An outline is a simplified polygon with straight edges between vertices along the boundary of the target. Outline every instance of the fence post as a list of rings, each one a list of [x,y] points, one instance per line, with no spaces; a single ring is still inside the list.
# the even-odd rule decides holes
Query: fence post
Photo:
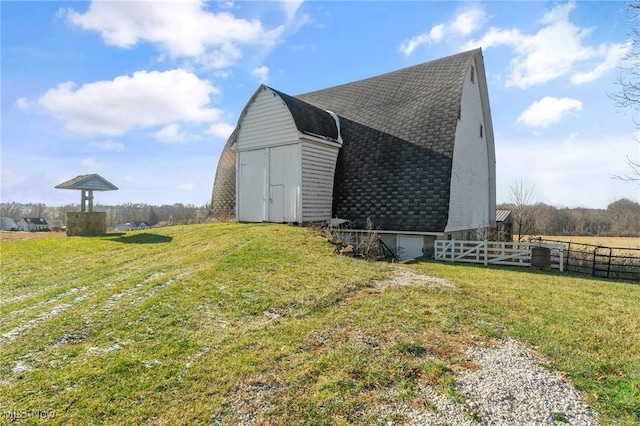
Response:
[[[564,243],[562,243],[558,248],[560,252],[559,255],[559,266],[560,272],[562,272],[564,271],[563,267],[564,259]]]
[[[487,266],[488,264],[488,244],[487,240],[484,240],[484,265]]]
[[[610,276],[611,263],[612,257],[612,249],[610,246],[609,248],[608,264],[607,269],[607,278],[611,277]]]
[[[595,247],[593,253],[592,273],[592,276],[596,277],[596,261],[597,251],[599,247]]]

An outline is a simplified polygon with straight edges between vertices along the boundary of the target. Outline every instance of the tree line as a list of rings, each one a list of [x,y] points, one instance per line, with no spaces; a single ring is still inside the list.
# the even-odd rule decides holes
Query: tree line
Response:
[[[508,203],[497,205],[498,209],[511,210],[513,221],[513,232],[515,237],[529,235],[563,235],[640,237],[640,203],[623,198],[609,204],[606,209],[573,208],[557,207],[543,203],[532,203],[526,188],[520,188]],[[95,204],[94,211],[107,212],[107,226],[111,228],[123,223],[145,222],[150,226],[200,223],[206,220],[210,211],[210,205],[206,204],[200,206],[178,203],[160,206],[145,204],[126,203],[114,206]],[[80,204],[69,204],[58,206],[48,206],[43,203],[31,203],[23,204],[10,202],[0,204],[0,216],[13,218],[17,223],[21,218],[32,217],[44,217],[51,226],[64,226],[66,212],[80,212]]]
[[[108,205],[94,204],[94,211],[107,213],[107,227],[112,228],[119,224],[144,222],[151,226],[158,225],[171,225],[200,223],[207,219],[211,207],[207,204],[199,206],[179,203],[159,206],[146,204],[126,203],[114,206]],[[44,218],[52,226],[65,227],[66,212],[80,212],[80,205],[71,203],[59,206],[48,206],[43,203],[30,203],[2,202],[0,206],[0,216],[11,218],[18,222],[23,218]]]
[[[604,209],[572,208],[556,207],[543,203],[518,203],[526,200],[514,198],[511,202],[498,205],[497,209],[511,210],[513,221],[513,234],[516,239],[529,235],[604,236],[640,237],[640,203],[624,198],[611,203]]]

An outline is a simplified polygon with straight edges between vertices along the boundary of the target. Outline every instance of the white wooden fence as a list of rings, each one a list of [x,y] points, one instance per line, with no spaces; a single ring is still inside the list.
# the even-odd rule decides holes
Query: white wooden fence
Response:
[[[541,246],[551,249],[551,267],[563,271],[563,255],[564,245],[561,243],[530,243],[479,241],[435,240],[435,260],[454,262],[478,263],[486,265],[491,264],[496,264],[518,266],[531,266],[532,248]]]

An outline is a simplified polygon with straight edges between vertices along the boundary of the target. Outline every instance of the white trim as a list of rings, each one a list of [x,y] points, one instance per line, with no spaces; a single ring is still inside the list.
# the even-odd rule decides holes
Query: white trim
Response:
[[[332,116],[332,117],[335,121],[337,129],[337,142],[341,145],[343,144],[343,140],[341,136],[340,126],[340,122],[338,116],[333,112],[329,110],[326,110],[327,113]]]
[[[439,232],[431,232],[409,231],[405,231],[383,230],[374,229],[370,230],[350,229],[343,229],[340,231],[349,232],[354,232],[358,233],[373,232],[381,234],[390,234],[411,235],[434,236],[444,236],[449,233]]]
[[[279,143],[273,143],[268,145],[268,147],[272,147],[288,145],[292,145],[299,144],[303,138],[304,139],[313,143],[319,143],[333,147],[338,148],[343,147],[340,144],[317,137],[315,137],[305,133],[298,132],[299,140],[298,142],[286,141]],[[258,149],[262,149],[265,147],[250,147],[243,149],[238,149],[236,146],[236,152],[241,152],[254,150]]]
[[[311,142],[321,143],[332,147],[340,148],[343,146],[342,145],[336,142],[325,139],[311,135],[307,133],[298,132],[300,140],[301,139],[305,139]]]

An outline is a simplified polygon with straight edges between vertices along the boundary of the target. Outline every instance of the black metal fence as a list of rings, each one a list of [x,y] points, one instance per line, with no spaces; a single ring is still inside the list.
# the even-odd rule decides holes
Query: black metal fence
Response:
[[[620,248],[580,243],[549,240],[544,240],[551,242],[558,242],[564,244],[564,271],[585,274],[600,278],[607,278],[634,281],[640,281],[640,248]]]

